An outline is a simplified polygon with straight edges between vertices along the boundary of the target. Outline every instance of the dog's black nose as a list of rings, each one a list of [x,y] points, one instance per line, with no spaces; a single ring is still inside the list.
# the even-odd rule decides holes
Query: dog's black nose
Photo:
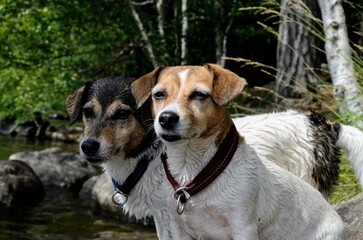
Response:
[[[97,141],[90,139],[89,139],[82,142],[81,147],[82,150],[85,155],[91,156],[95,154],[96,154],[100,147],[100,143]]]
[[[179,116],[175,113],[170,111],[166,111],[166,112],[161,113],[159,117],[159,122],[161,126],[165,129],[170,129],[174,127],[179,120]]]

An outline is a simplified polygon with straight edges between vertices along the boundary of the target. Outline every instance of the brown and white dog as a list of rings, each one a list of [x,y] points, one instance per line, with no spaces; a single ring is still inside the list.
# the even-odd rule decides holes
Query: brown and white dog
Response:
[[[278,166],[263,156],[259,156],[255,151],[237,132],[225,106],[245,88],[246,81],[235,74],[216,65],[208,64],[204,66],[184,66],[159,68],[135,81],[132,85],[132,89],[139,106],[143,105],[151,93],[153,101],[154,126],[156,134],[162,141],[166,148],[161,158],[170,184],[164,181],[163,185],[169,185],[169,196],[166,204],[171,218],[170,227],[174,239],[310,239],[343,239],[344,224],[338,215],[318,191],[294,175]]]

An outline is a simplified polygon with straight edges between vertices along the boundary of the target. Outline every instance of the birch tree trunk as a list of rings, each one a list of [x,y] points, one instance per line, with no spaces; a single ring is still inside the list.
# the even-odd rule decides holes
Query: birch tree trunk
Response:
[[[175,0],[156,0],[156,7],[158,15],[157,16],[157,21],[159,37],[153,46],[157,46],[156,53],[158,57],[158,62],[163,63],[169,65],[174,65],[179,64],[179,54],[176,54],[178,48],[169,47],[175,45],[176,41],[175,42],[176,34],[171,34],[176,32],[176,27],[174,23],[176,11],[175,6]]]
[[[232,8],[228,10],[223,8],[220,1],[215,1],[215,5],[214,5],[216,13],[217,12],[219,12],[218,16],[216,32],[215,36],[216,48],[216,63],[221,66],[225,68],[225,58],[227,55],[227,47],[228,35],[232,26],[234,18],[232,16],[224,27],[224,22],[220,19],[227,19],[227,17],[228,13],[233,12],[236,10],[237,0],[233,0],[232,4]]]
[[[316,27],[316,23],[313,19],[319,12],[318,6],[316,0],[282,0],[280,13],[281,15],[281,22],[279,26],[279,37],[277,49],[277,71],[275,89],[278,94],[284,97],[292,98],[296,98],[300,97],[302,93],[306,93],[309,90],[314,90],[317,84],[316,73],[313,71],[320,68],[322,56],[318,51],[322,44],[316,36],[312,32]]]
[[[362,34],[360,37],[358,42],[359,46],[361,46],[360,50],[359,48],[360,54],[360,56],[363,60],[363,12],[361,15],[360,27],[360,31]]]
[[[156,6],[158,13],[158,18],[157,16],[158,24],[158,29],[159,33],[163,40],[165,35],[164,30],[164,23],[163,12],[162,8],[164,0],[157,0],[156,2]]]
[[[154,68],[156,68],[158,64],[158,63],[155,56],[152,44],[149,38],[141,20],[131,0],[128,0],[129,5],[132,12],[132,14],[139,30],[145,43],[148,54],[149,54],[150,60]]]
[[[356,73],[354,69],[351,50],[348,37],[344,12],[342,5],[340,0],[318,0],[322,15],[324,25],[325,39],[326,37],[325,47],[327,59],[331,76],[334,87],[334,97],[339,105],[339,109],[342,114],[349,114],[349,116],[355,115],[355,119],[352,119],[353,123],[363,129],[363,99],[362,90],[358,84]]]
[[[181,27],[182,25],[181,34],[181,65],[186,65],[187,43],[187,34],[188,26],[187,7],[187,0],[182,0],[181,3],[181,8],[182,22]]]

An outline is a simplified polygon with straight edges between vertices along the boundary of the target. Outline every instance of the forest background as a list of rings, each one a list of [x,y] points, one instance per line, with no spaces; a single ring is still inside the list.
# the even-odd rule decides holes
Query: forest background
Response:
[[[139,77],[161,64],[170,65],[216,63],[233,71],[247,79],[250,89],[230,107],[232,113],[242,115],[287,108],[314,109],[324,113],[329,119],[362,127],[363,45],[363,0],[351,2],[331,0],[326,2],[342,5],[344,10],[343,17],[344,26],[334,27],[346,29],[350,51],[347,56],[353,60],[354,83],[357,88],[353,94],[345,92],[336,86],[331,67],[327,60],[325,35],[326,28],[320,9],[322,1],[312,0],[256,0],[252,1],[236,0],[169,0],[134,0],[100,0],[96,1],[76,0],[0,0],[0,121],[11,120],[18,123],[33,122],[40,124],[54,125],[57,120],[66,119],[65,100],[68,95],[87,82],[110,76]],[[356,182],[344,182],[345,170],[343,166],[343,188],[351,188],[349,197],[360,190]],[[341,107],[346,98],[338,96],[342,95],[353,96],[352,100],[357,112],[348,107]],[[353,175],[348,168],[347,175]]]

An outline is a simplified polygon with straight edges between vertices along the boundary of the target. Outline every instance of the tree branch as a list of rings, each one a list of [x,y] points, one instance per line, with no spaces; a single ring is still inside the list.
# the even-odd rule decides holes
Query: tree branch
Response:
[[[228,35],[232,26],[234,18],[232,17],[231,17],[229,22],[223,34],[222,45],[221,50],[221,54],[220,65],[223,67],[225,67],[226,58],[227,54],[227,45]],[[232,13],[236,10],[237,0],[233,0],[233,3],[232,8],[230,12]],[[217,60],[218,62],[218,59]]]
[[[185,65],[186,63],[187,45],[186,39],[187,39],[188,20],[187,13],[187,0],[182,0],[181,3],[182,24],[181,35],[181,65]]]
[[[144,28],[143,24],[136,10],[135,9],[133,4],[131,0],[128,1],[128,2],[132,12],[132,14],[139,30],[141,34],[144,41],[145,41],[147,52],[148,50],[150,60],[154,68],[156,68],[158,64],[157,63],[155,55],[153,49],[150,39],[149,39],[145,29]]]
[[[131,3],[135,6],[144,6],[149,4],[153,4],[155,2],[152,0],[148,0],[150,1],[139,2],[131,1]]]

